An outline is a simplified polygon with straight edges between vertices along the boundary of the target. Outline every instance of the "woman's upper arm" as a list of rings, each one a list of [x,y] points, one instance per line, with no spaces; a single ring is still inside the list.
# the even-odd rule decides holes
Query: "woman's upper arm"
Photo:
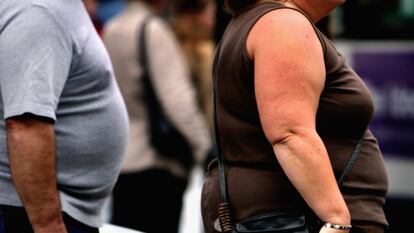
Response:
[[[273,144],[281,142],[293,134],[298,134],[304,130],[315,130],[315,121],[320,95],[323,89],[325,81],[325,67],[322,46],[313,27],[306,17],[299,12],[289,9],[280,9],[268,13],[258,20],[248,36],[247,47],[249,55],[254,61],[255,94],[262,125],[267,138]]]

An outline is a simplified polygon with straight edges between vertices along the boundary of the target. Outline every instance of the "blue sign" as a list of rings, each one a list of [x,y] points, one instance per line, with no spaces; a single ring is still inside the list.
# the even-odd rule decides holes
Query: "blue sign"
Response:
[[[374,97],[376,111],[370,127],[378,139],[381,149],[386,156],[400,156],[409,157],[414,159],[414,51],[390,51],[384,52],[378,51],[353,51],[353,66],[356,71],[364,80],[371,91]]]

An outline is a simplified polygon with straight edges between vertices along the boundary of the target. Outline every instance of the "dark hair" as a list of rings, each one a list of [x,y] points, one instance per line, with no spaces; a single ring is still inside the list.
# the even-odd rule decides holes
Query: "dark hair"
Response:
[[[246,8],[254,5],[260,1],[261,0],[225,0],[225,11],[226,11],[234,16],[239,13]],[[281,3],[285,3],[289,1],[290,0],[273,0]]]
[[[175,10],[179,12],[200,12],[206,8],[211,0],[176,0],[175,3]]]
[[[227,11],[233,15],[235,15],[247,7],[251,6],[260,1],[258,0],[225,0],[225,7],[226,11]]]

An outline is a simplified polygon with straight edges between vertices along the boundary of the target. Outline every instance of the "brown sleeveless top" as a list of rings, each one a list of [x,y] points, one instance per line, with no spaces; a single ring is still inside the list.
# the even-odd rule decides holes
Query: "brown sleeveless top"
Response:
[[[233,18],[228,26],[216,53],[213,72],[216,88],[216,96],[217,132],[222,154],[225,159],[229,193],[236,219],[242,219],[268,210],[304,207],[304,201],[286,177],[276,159],[271,145],[265,137],[259,118],[254,91],[254,69],[253,62],[248,56],[246,46],[248,33],[259,18],[270,11],[287,7],[277,2],[264,2],[248,9]],[[321,95],[317,115],[317,131],[324,142],[329,154],[335,174],[338,177],[344,169],[358,138],[363,134],[363,145],[358,159],[343,185],[342,192],[349,208],[353,220],[371,221],[379,224],[388,225],[383,210],[388,184],[383,159],[377,141],[367,127],[373,115],[373,103],[371,95],[363,82],[336,50],[333,43],[315,28],[324,50],[326,73],[325,87]],[[218,176],[216,166],[212,165],[203,188],[202,205],[203,218],[207,232],[212,232],[212,226],[217,217],[217,206],[219,202]]]

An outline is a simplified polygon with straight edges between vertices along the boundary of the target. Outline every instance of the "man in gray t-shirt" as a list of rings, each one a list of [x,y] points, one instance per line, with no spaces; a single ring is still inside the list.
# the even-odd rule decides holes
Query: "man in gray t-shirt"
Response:
[[[123,154],[127,139],[128,121],[124,104],[113,76],[112,68],[107,53],[86,12],[81,0],[0,0],[0,224],[5,220],[7,225],[7,214],[24,207],[35,232],[60,233],[72,232],[66,221],[66,216],[96,230],[101,224],[100,214],[103,202],[109,196],[119,172]]]

